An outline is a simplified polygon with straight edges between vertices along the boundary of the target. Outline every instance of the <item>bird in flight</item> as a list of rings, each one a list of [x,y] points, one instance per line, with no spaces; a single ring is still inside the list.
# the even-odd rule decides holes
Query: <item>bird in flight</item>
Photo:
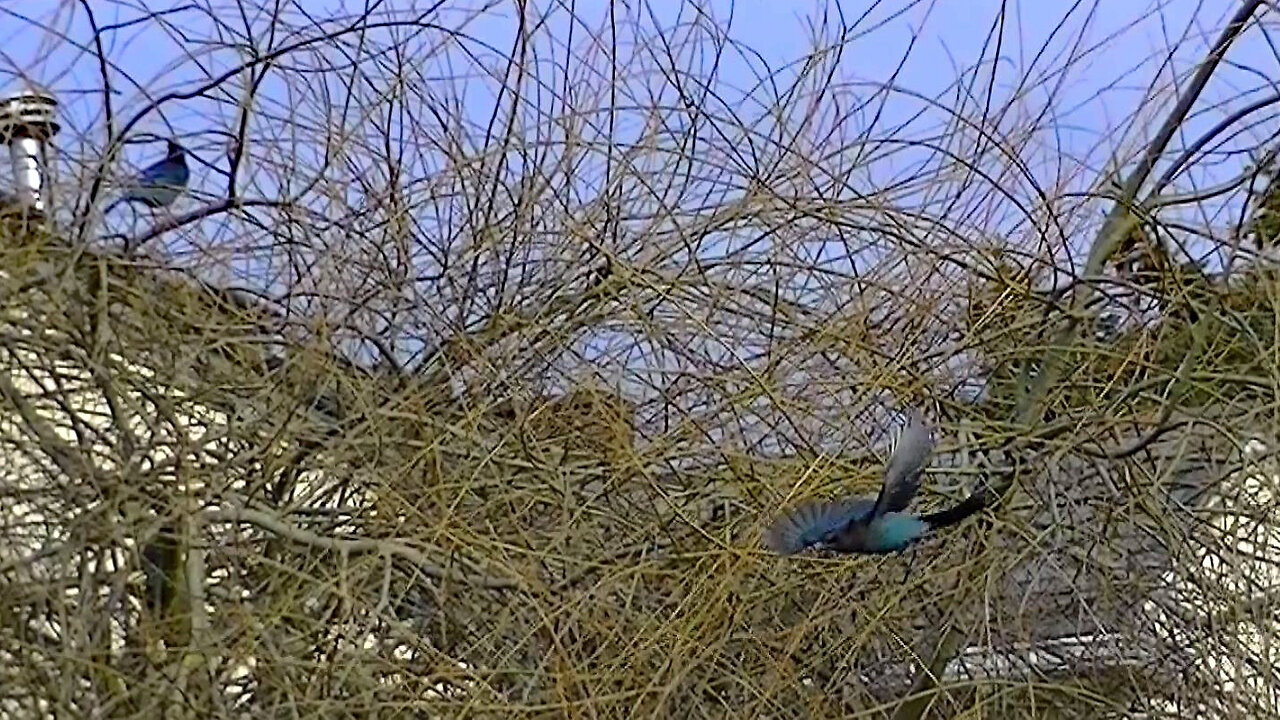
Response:
[[[902,551],[936,528],[954,524],[986,505],[981,493],[975,493],[954,508],[925,515],[917,515],[904,512],[919,489],[924,469],[934,446],[933,435],[920,412],[913,410],[885,468],[882,486],[877,498],[857,497],[834,501],[816,500],[803,503],[781,517],[765,532],[765,544],[769,549],[782,554],[794,554],[813,546],[842,553],[882,554]]]

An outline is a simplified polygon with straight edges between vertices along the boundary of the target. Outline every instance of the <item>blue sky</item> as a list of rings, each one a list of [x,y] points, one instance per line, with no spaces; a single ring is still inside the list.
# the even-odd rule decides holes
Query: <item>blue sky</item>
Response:
[[[995,25],[1005,26],[995,86],[1011,87],[1027,68],[1052,66],[1036,54],[1052,35],[1046,58],[1063,53],[1086,26],[1084,46],[1102,46],[1072,70],[1068,85],[1057,97],[1059,124],[1080,136],[1067,150],[1078,155],[1125,123],[1153,80],[1167,48],[1185,36],[1173,64],[1183,74],[1202,56],[1206,38],[1216,34],[1236,4],[1196,1],[1070,3],[1058,1],[937,0],[930,2],[783,3],[766,0],[715,0],[695,6],[684,3],[620,3],[614,22],[636,21],[651,32],[654,24],[669,29],[707,14],[754,57],[726,52],[720,71],[722,83],[750,88],[764,72],[764,64],[784,77],[812,48],[812,25],[842,12],[851,29],[846,71],[871,83],[889,79],[910,47],[910,57],[896,76],[897,84],[929,96],[950,86],[963,69],[978,61]],[[232,44],[239,38],[221,36],[206,14],[181,2],[113,3],[93,3],[98,26],[121,26],[102,35],[111,66],[117,121],[163,91],[188,89],[244,57],[213,42]],[[0,88],[7,92],[30,81],[57,92],[71,128],[60,140],[69,147],[79,136],[102,131],[101,76],[93,50],[89,19],[80,4],[56,0],[35,0],[0,6]],[[514,38],[516,10],[513,3],[454,2],[432,17],[445,26],[462,28],[470,38],[468,53],[506,52]],[[169,104],[137,126],[140,131],[166,132],[167,125],[185,134],[216,133],[219,114],[195,101]],[[1280,61],[1260,33],[1251,33],[1234,47],[1231,60],[1273,74]],[[610,15],[605,2],[577,3],[577,44],[583,44],[586,30],[605,26]],[[306,2],[298,5],[314,18],[334,18],[360,10],[362,2]],[[567,12],[553,10],[547,25],[562,43],[568,38]],[[433,7],[428,2],[381,2],[379,6],[402,12]],[[228,26],[240,26],[229,3],[210,7]],[[468,98],[481,100],[467,109],[480,122],[492,108],[477,95]],[[261,17],[247,17],[261,45],[268,33]],[[1226,70],[1223,75],[1237,75],[1229,84],[1244,85],[1252,72]],[[304,23],[303,11],[286,11],[294,23]],[[209,136],[200,140],[214,148],[219,139]]]
[[[546,120],[569,98],[599,107],[611,72],[632,73],[616,86],[616,106],[680,103],[663,56],[670,48],[688,73],[681,90],[699,95],[708,111],[752,128],[736,138],[711,138],[722,163],[755,163],[762,169],[784,168],[826,131],[869,132],[878,137],[867,157],[833,156],[854,196],[957,170],[921,145],[945,132],[951,119],[941,106],[988,118],[1025,168],[1026,177],[986,138],[953,134],[948,152],[984,158],[984,196],[966,198],[949,216],[963,236],[1035,244],[1029,221],[1042,196],[1089,192],[1118,156],[1127,165],[1236,4],[1185,0],[1152,3],[964,0],[820,3],[718,0],[704,3],[621,3],[577,2],[572,23],[564,3],[537,3],[547,14],[531,31],[530,60],[549,70],[541,82],[528,82],[526,123],[531,134],[557,132]],[[343,37],[343,45],[301,48],[280,58],[263,86],[253,126],[254,160],[240,171],[238,186],[246,196],[270,197],[312,186],[305,205],[318,211],[366,202],[368,186],[384,182],[382,167],[352,152],[321,170],[327,137],[357,137],[366,126],[385,121],[404,142],[396,151],[412,191],[434,199],[432,179],[449,169],[438,125],[463,123],[468,152],[482,156],[499,89],[510,85],[503,62],[519,27],[514,3],[457,2],[426,15],[433,28],[397,26]],[[156,97],[199,87],[243,61],[247,31],[257,48],[286,46],[325,21],[333,28],[365,6],[355,2],[304,2],[285,5],[285,22],[272,29],[263,12],[238,14],[233,2],[201,8],[180,3],[123,4],[91,3],[109,65],[115,130]],[[104,148],[107,120],[90,19],[80,3],[37,0],[0,6],[0,92],[34,84],[57,92],[66,128],[58,139],[61,179],[73,184]],[[236,129],[237,88],[164,103],[141,118],[131,134],[177,132],[200,159],[192,182],[197,196],[215,198],[225,191],[227,134]],[[1254,30],[1238,41],[1174,148],[1248,100],[1272,91],[1280,60],[1263,34]],[[164,240],[171,256],[220,267],[222,275],[244,284],[296,273],[278,253],[249,251],[242,242],[246,226],[215,218]],[[1201,187],[1240,168],[1240,148],[1260,143],[1276,130],[1270,114],[1263,123],[1242,125],[1243,135],[1185,177],[1178,191]],[[802,67],[828,61],[840,86],[811,108],[795,100],[785,121],[770,115],[779,95],[787,98]],[[394,61],[411,70],[417,85],[394,117],[365,116],[394,82]],[[566,182],[564,202],[588,208],[600,194],[603,154],[588,171]],[[1080,256],[1105,205],[1080,213],[1054,253]],[[802,261],[821,261],[829,272],[853,272],[847,246],[820,237]],[[767,254],[771,244],[749,234],[718,234],[689,251],[704,257],[730,253],[741,242]],[[654,118],[625,110],[617,112],[614,139],[635,140]],[[349,87],[348,56],[373,46],[402,48],[405,57],[363,56],[361,81]],[[455,278],[452,285],[428,284],[433,304],[471,303],[469,286]],[[939,206],[939,184],[895,190],[894,202]],[[333,227],[332,256],[310,261],[348,268],[357,252],[341,245],[343,227]],[[122,172],[159,157],[161,143],[127,146]],[[377,11],[404,16],[435,7],[425,2],[386,2]],[[841,46],[839,61],[811,56],[816,30],[825,20],[823,47]],[[654,263],[639,240],[614,250],[637,264]],[[714,65],[718,77],[711,97],[687,80]],[[617,67],[606,62],[609,28],[618,28]],[[504,172],[518,186],[522,159],[508,153]],[[430,274],[440,263],[426,255],[418,257],[415,273]],[[456,207],[445,203],[430,213],[437,228]],[[690,208],[715,184],[680,198]],[[674,247],[666,263],[687,262],[687,252]],[[884,139],[909,138],[920,146],[896,148]],[[971,178],[948,177],[960,197]],[[727,42],[718,57],[707,50],[708,40]],[[679,112],[663,118],[679,136]],[[116,225],[136,222],[126,216],[110,218]],[[422,288],[407,291],[422,305]],[[792,277],[802,295],[807,280]],[[895,93],[878,92],[892,80]]]
[[[1052,69],[1080,35],[1089,56],[1075,65],[1054,103],[1066,152],[1081,158],[1097,150],[1098,143],[1113,143],[1153,81],[1169,83],[1156,72],[1170,45],[1181,44],[1171,65],[1184,75],[1202,55],[1207,38],[1216,34],[1235,4],[1183,0],[1087,3],[977,0],[920,2],[779,3],[765,0],[711,1],[696,6],[684,3],[620,3],[613,22],[636,22],[652,34],[654,25],[670,29],[706,14],[720,24],[728,37],[751,53],[724,53],[719,71],[722,84],[750,89],[769,68],[784,80],[812,48],[812,27],[826,15],[833,23],[840,12],[851,27],[843,69],[853,77],[876,84],[896,75],[896,84],[928,96],[941,92],[982,57],[994,26],[1004,26],[993,96],[1013,86],[1026,71]],[[93,3],[98,27],[120,26],[101,35],[110,61],[117,126],[150,97],[191,88],[243,58],[232,46],[238,39],[217,28],[205,12],[182,3]],[[6,92],[31,82],[58,92],[69,127],[59,141],[70,152],[81,138],[100,146],[104,124],[100,69],[93,54],[89,19],[80,4],[53,0],[38,0],[0,7],[0,88]],[[445,26],[460,28],[469,36],[466,53],[439,53],[460,70],[490,59],[510,48],[516,27],[514,3],[456,2],[431,17]],[[168,104],[139,123],[137,131],[167,133],[172,126],[216,164],[229,113],[194,100]],[[574,39],[566,11],[551,9],[547,26],[559,42],[585,43],[586,31],[607,26],[610,14],[606,3],[588,2],[574,5],[579,21]],[[1273,75],[1280,61],[1260,33],[1245,36],[1232,51],[1231,60]],[[305,25],[305,17],[334,18],[360,10],[362,2],[306,2],[286,11],[294,25]],[[1218,90],[1259,85],[1257,72],[1226,68]],[[493,107],[482,94],[468,92],[467,114],[481,124]],[[885,105],[886,117],[907,117],[917,108],[905,101]],[[242,26],[229,4],[211,6],[228,27]],[[378,4],[399,12],[430,8],[433,4],[401,1]],[[246,16],[261,46],[268,35],[263,18]],[[128,156],[141,163],[163,149],[158,143]],[[276,99],[287,104],[289,94],[281,89]],[[910,58],[898,68],[910,47]],[[340,83],[328,89],[340,94]]]

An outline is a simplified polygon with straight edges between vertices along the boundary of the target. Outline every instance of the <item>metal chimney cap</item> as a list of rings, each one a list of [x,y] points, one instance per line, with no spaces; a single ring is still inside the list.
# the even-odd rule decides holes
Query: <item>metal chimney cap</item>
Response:
[[[0,142],[7,143],[16,138],[29,138],[41,141],[47,140],[60,130],[60,126],[55,120],[57,103],[54,97],[43,93],[34,92],[13,96],[0,100]]]

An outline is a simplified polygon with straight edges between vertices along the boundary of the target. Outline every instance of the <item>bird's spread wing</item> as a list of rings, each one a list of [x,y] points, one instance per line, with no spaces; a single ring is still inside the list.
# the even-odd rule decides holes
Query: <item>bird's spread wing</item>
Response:
[[[872,504],[871,499],[861,498],[833,502],[829,501],[809,501],[801,504],[777,520],[765,535],[765,544],[769,549],[782,554],[791,554],[826,541],[837,531],[856,518],[864,516],[870,511]]]
[[[932,435],[920,412],[913,410],[892,454],[886,466],[882,488],[872,511],[872,516],[880,516],[887,512],[899,512],[904,511],[919,488],[923,471],[933,447]]]

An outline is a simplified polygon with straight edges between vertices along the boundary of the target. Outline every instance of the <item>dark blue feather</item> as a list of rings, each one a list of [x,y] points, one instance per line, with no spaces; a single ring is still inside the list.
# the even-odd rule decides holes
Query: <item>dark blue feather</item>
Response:
[[[137,202],[152,208],[164,207],[172,204],[185,190],[190,178],[185,151],[177,142],[170,140],[166,157],[142,170],[137,177],[127,184],[123,194],[117,202]]]

